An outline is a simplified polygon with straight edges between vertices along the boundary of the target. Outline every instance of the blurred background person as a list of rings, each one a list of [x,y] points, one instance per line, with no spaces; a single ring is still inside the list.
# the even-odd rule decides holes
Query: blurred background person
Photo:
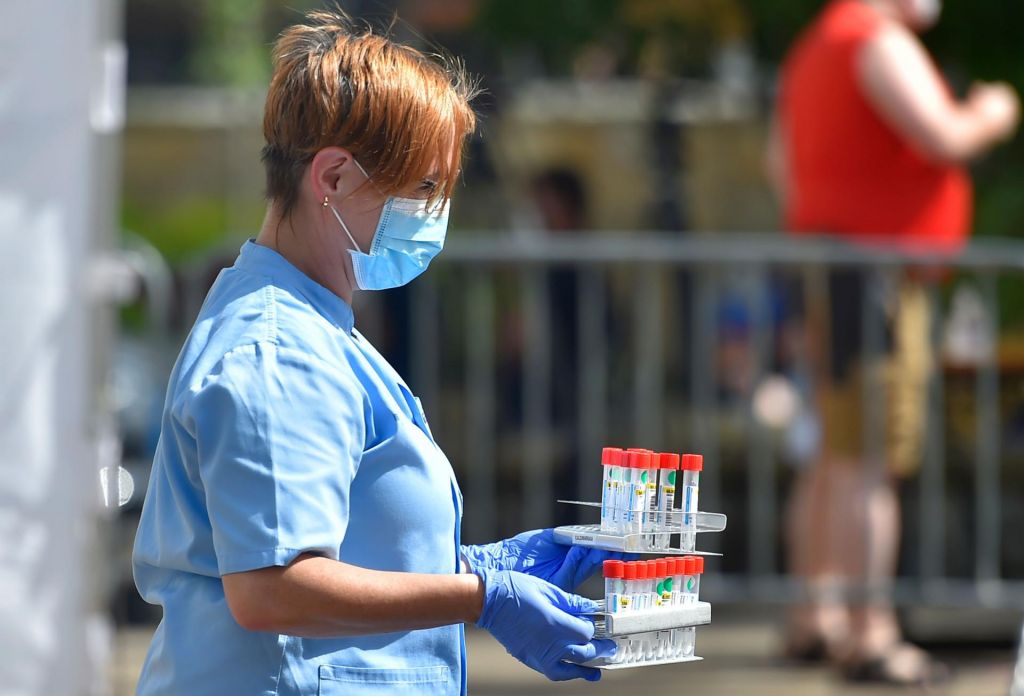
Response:
[[[573,264],[553,264],[547,267],[542,279],[546,287],[545,332],[554,348],[550,354],[549,378],[551,386],[547,409],[550,420],[554,490],[558,499],[572,499],[577,493],[578,471],[580,456],[580,434],[578,424],[578,376],[575,368],[580,348],[579,323],[580,292],[578,267]],[[553,166],[541,170],[530,178],[528,187],[527,216],[539,231],[556,239],[586,241],[592,234],[587,214],[588,200],[585,184],[580,175],[570,167]],[[525,340],[533,340],[524,324],[523,306],[506,316],[501,329],[499,383],[503,396],[498,405],[498,422],[503,430],[519,432],[523,429],[526,417],[523,396]],[[567,505],[551,505],[557,524],[577,523],[577,510]],[[605,296],[601,301],[606,310],[602,319],[603,334],[609,345],[615,340],[610,309],[612,298]]]
[[[917,36],[938,21],[941,0],[836,0],[828,4],[793,46],[782,68],[780,93],[768,151],[769,169],[784,210],[786,228],[796,234],[829,233],[864,242],[954,254],[967,240],[972,218],[972,189],[964,164],[1014,133],[1019,119],[1019,98],[1007,84],[976,83],[964,101],[956,99]],[[791,611],[786,652],[798,658],[833,658],[849,678],[904,684],[931,683],[947,671],[920,650],[904,642],[886,590],[895,572],[900,527],[896,482],[916,472],[923,437],[926,387],[934,363],[930,348],[931,323],[925,273],[913,270],[894,280],[889,295],[860,270],[832,270],[827,277],[827,326],[819,334],[828,344],[819,362],[820,387],[816,397],[824,424],[824,438],[817,462],[797,480],[788,514],[791,571],[808,582],[809,602]],[[872,461],[864,446],[860,379],[880,370],[886,391],[885,444],[877,449],[885,462]],[[864,303],[887,315],[887,354],[884,366],[862,358]],[[854,601],[842,592],[853,588],[866,594]]]

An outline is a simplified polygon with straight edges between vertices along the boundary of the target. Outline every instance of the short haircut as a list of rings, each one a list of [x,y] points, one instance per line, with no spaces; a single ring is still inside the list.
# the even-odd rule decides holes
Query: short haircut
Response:
[[[469,103],[477,91],[459,62],[441,55],[432,56],[373,32],[369,27],[357,28],[350,18],[339,11],[319,10],[306,14],[306,22],[287,28],[278,38],[273,53],[273,74],[267,95],[263,125],[265,143],[261,158],[266,169],[268,199],[280,205],[282,215],[290,214],[298,200],[301,180],[307,166],[318,151],[329,146],[346,147],[371,175],[375,186],[388,195],[418,188],[421,182],[436,173],[436,185],[429,197],[431,202],[450,198],[459,174],[466,137],[475,130],[476,117]]]

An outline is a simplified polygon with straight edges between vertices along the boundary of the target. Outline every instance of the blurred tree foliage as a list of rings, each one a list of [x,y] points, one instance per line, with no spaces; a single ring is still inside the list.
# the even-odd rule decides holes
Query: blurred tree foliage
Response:
[[[826,3],[821,0],[481,0],[481,11],[468,31],[493,55],[478,66],[495,73],[484,77],[509,83],[532,77],[585,74],[580,59],[595,51],[609,57],[609,76],[658,75],[666,68],[676,76],[700,77],[707,73],[716,44],[740,38],[750,43],[768,84],[794,38]],[[127,32],[135,82],[165,82],[264,86],[269,75],[269,49],[277,33],[311,7],[334,4],[362,16],[392,10],[402,4],[397,0],[340,0],[331,3],[312,0],[208,0],[128,0]],[[1006,80],[1024,92],[1024,62],[1018,57],[1024,34],[1024,4],[1018,0],[946,0],[941,24],[924,38],[959,94],[963,94],[974,79]],[[977,192],[977,231],[982,234],[1024,237],[1024,138],[1019,137],[975,165]],[[644,52],[657,54],[659,69],[648,70]]]

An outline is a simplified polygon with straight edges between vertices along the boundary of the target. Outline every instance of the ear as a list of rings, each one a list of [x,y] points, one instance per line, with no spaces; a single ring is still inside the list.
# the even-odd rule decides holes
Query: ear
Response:
[[[360,182],[361,177],[355,164],[351,152],[344,148],[331,146],[321,149],[314,157],[309,166],[309,175],[311,190],[315,200],[322,201],[325,195],[335,199],[341,198],[353,192]]]

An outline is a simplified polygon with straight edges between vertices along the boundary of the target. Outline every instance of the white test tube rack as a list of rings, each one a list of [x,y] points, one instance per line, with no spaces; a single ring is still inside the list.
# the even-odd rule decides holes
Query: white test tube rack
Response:
[[[725,514],[705,512],[688,513],[676,510],[662,515],[657,524],[647,526],[640,532],[626,532],[603,529],[600,524],[562,526],[554,529],[555,540],[561,543],[621,552],[700,556],[721,556],[721,554],[683,548],[684,530],[692,533],[721,532],[726,528],[727,518]],[[711,604],[703,601],[674,606],[614,613],[606,611],[603,600],[598,600],[601,610],[595,617],[595,636],[599,638],[628,638],[650,633],[690,628],[711,624]],[[676,656],[625,662],[610,661],[602,658],[584,664],[604,670],[611,670],[699,661],[704,659],[696,655]],[[593,502],[560,500],[561,503],[600,508],[603,504]]]

